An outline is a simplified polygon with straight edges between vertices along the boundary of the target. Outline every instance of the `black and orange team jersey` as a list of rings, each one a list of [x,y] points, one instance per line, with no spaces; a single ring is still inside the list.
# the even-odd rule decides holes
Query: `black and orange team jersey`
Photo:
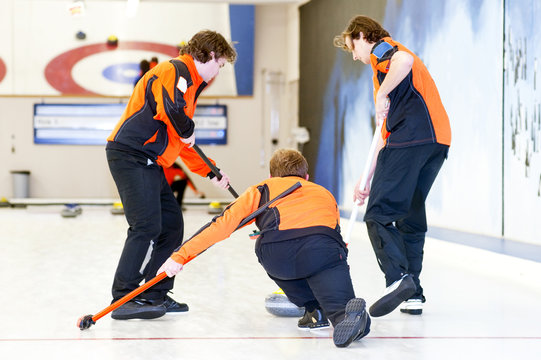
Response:
[[[258,242],[262,243],[283,241],[313,234],[326,234],[342,243],[339,225],[340,217],[337,204],[332,194],[321,186],[295,176],[270,178],[250,187],[237,199],[226,208],[221,215],[217,216],[203,227],[189,240],[184,243],[179,250],[173,253],[172,259],[179,263],[184,264],[214,244],[227,238],[236,230],[242,220],[267,202],[291,187],[297,182],[301,182],[301,187],[284,197],[271,204],[264,212],[245,225],[255,222],[261,232]]]
[[[414,59],[412,69],[399,85],[388,94],[390,105],[388,115],[382,130],[382,135],[387,147],[405,147],[433,143],[437,143],[450,146],[451,140],[451,130],[448,116],[445,110],[435,83],[422,61],[413,53],[401,44],[393,40],[389,37],[385,37],[374,45],[371,54],[371,64],[374,74],[373,79],[375,95],[389,70],[393,54],[398,51],[405,51],[412,55]]]
[[[190,55],[185,54],[169,61],[160,63],[146,73],[135,86],[134,91],[121,118],[108,138],[107,148],[139,153],[157,163],[164,168],[170,167],[179,155],[191,171],[205,177],[211,170],[200,158],[194,150],[181,141],[181,138],[188,138],[193,134],[195,125],[192,119],[195,111],[198,96],[207,85],[197,71],[193,59]]]

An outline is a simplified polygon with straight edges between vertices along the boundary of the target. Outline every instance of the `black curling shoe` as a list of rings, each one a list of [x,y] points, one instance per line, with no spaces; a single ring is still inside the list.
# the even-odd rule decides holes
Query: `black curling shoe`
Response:
[[[161,305],[165,307],[167,313],[174,313],[187,312],[189,309],[188,305],[184,303],[179,303],[174,300],[174,299],[167,295],[162,299],[156,300],[145,300],[154,305]]]
[[[141,319],[151,319],[158,318],[164,315],[167,311],[165,306],[161,305],[153,305],[146,301],[140,299],[136,299],[128,302],[116,309],[112,312],[111,317],[116,320]]]
[[[370,325],[371,323],[370,318],[366,310],[366,304],[364,299],[360,298],[355,298],[348,301],[345,311],[345,318],[334,328],[333,337],[334,344],[338,347],[347,347],[354,341],[359,340],[370,332]]]
[[[416,286],[411,275],[407,274],[400,279],[396,281],[388,287],[386,288],[384,296],[375,302],[370,308],[370,315],[373,317],[378,317],[386,315],[391,312],[403,302],[415,294],[416,290]]]
[[[306,330],[323,329],[329,327],[329,323],[325,315],[321,309],[316,309],[311,312],[305,311],[304,315],[298,322],[298,328],[302,330]]]
[[[166,295],[165,300],[163,303],[166,309],[167,313],[187,312],[189,309],[188,305],[184,303],[179,303],[174,300],[170,296]]]

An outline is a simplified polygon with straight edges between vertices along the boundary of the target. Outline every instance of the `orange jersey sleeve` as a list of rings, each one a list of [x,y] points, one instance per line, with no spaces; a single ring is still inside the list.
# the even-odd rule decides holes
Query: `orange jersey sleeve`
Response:
[[[193,148],[189,148],[186,144],[182,143],[183,145],[183,149],[180,153],[180,156],[185,165],[193,172],[203,177],[207,176],[211,171],[209,167],[201,158]],[[210,162],[216,165],[215,161],[209,158]]]
[[[256,187],[252,186],[245,191],[236,201],[227,206],[222,214],[214,218],[202,228],[189,240],[184,243],[179,250],[173,253],[171,257],[174,261],[183,264],[195,257],[216,243],[226,239],[236,230],[241,221],[257,209],[260,198],[260,194]],[[245,225],[252,224],[253,220]]]

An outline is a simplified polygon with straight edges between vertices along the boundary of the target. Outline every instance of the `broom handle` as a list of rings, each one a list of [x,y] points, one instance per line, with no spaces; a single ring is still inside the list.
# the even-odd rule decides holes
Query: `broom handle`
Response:
[[[101,318],[124,304],[167,277],[167,273],[163,272],[132,291],[107,307],[92,317],[92,320],[95,322]],[[297,189],[302,185],[298,182],[280,194],[270,201],[266,203],[242,220],[238,227],[235,229],[237,230],[245,225],[260,214],[260,213],[268,208],[274,202],[286,196]],[[197,256],[188,259],[184,264],[186,264]]]
[[[102,317],[113,311],[146,290],[165,278],[167,276],[165,272],[162,272],[152,279],[129,293],[113,303],[92,317],[92,320],[95,322]]]
[[[222,175],[218,169],[216,167],[208,158],[204,153],[198,146],[199,145],[193,144],[193,148],[198,154],[201,158],[209,167],[218,180],[222,180]],[[239,196],[237,192],[229,185],[228,188],[229,192],[236,198],[240,197]]]
[[[374,156],[381,132],[383,121],[376,127],[367,158],[361,180],[359,184],[359,189],[364,190],[367,184],[368,180],[368,174],[371,168]],[[349,242],[353,226],[356,220],[358,214],[359,204],[358,200],[354,202],[352,210],[348,224],[345,234],[344,240],[347,245]]]

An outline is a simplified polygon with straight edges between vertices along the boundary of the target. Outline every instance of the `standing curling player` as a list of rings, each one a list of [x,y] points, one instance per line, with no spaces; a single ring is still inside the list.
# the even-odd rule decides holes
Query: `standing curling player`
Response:
[[[370,314],[375,317],[388,314],[402,303],[401,311],[410,314],[421,314],[425,300],[419,278],[422,267],[424,241],[427,228],[425,208],[425,201],[432,185],[447,155],[451,140],[451,132],[449,120],[432,77],[420,59],[403,45],[393,40],[385,29],[377,22],[367,16],[356,16],[350,22],[342,34],[335,37],[334,45],[352,53],[353,59],[371,65],[373,73],[376,119],[384,121],[380,145],[381,149],[375,156],[365,189],[359,189],[359,181],[355,188],[354,198],[362,204],[370,194],[364,219],[366,223],[370,239],[380,267],[385,275],[387,289],[384,296],[370,306]]]
[[[195,142],[193,117],[198,96],[210,80],[214,78],[226,62],[234,62],[236,55],[235,50],[219,33],[205,30],[194,35],[190,41],[180,49],[180,56],[157,65],[145,73],[136,85],[125,111],[109,138],[106,148],[107,160],[121,199],[129,226],[127,238],[116,271],[112,288],[113,302],[137,288],[142,280],[150,281],[158,268],[182,242],[183,232],[183,220],[181,210],[166,179],[162,167],[170,167],[179,156],[192,172],[211,178],[213,183],[220,188],[228,188],[229,178],[224,174],[219,182],[192,147]],[[178,303],[166,294],[173,288],[174,279],[166,279],[131,301],[113,311],[111,315],[113,319],[121,320],[137,318],[147,319],[161,317],[167,312],[181,312],[189,310],[186,304]]]
[[[308,181],[308,165],[301,153],[296,150],[278,149],[270,160],[270,178],[250,187],[234,202],[227,207],[221,215],[216,217],[202,228],[164,263],[158,271],[174,277],[182,268],[184,264],[218,242],[227,238],[248,215],[297,183],[302,186],[278,200],[254,219],[261,232],[255,246],[255,251],[260,262],[270,278],[284,291],[290,301],[296,305],[305,308],[305,316],[298,321],[298,329],[309,330],[328,326],[327,317],[334,326],[333,340],[336,346],[345,347],[367,335],[370,330],[370,319],[365,309],[365,300],[355,297],[347,262],[347,248],[340,235],[338,206],[332,194],[323,187]]]

